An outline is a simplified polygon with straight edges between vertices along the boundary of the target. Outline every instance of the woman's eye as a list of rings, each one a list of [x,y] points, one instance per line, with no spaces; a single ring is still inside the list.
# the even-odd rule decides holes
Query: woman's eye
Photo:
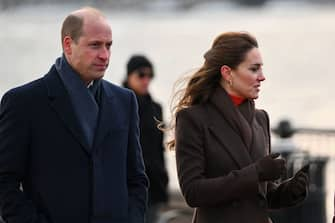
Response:
[[[249,69],[253,72],[257,72],[258,70],[258,68],[251,68]]]

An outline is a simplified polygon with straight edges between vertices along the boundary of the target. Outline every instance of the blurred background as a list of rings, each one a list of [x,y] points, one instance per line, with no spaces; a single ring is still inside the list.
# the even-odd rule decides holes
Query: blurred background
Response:
[[[165,121],[169,121],[171,99],[175,82],[203,64],[203,55],[210,46],[216,35],[228,31],[249,31],[258,39],[264,62],[264,71],[267,79],[263,84],[260,98],[256,101],[257,107],[267,110],[270,115],[272,128],[276,129],[282,119],[289,120],[296,134],[289,138],[295,147],[295,157],[315,162],[315,174],[321,178],[314,181],[315,201],[310,201],[311,209],[320,207],[320,214],[324,220],[316,222],[330,222],[334,212],[333,199],[335,188],[335,117],[335,102],[333,98],[335,79],[334,75],[335,29],[335,0],[119,0],[96,0],[92,1],[68,0],[0,0],[0,60],[1,68],[0,97],[11,88],[40,77],[46,73],[57,57],[61,55],[60,28],[64,17],[73,10],[86,5],[95,6],[104,12],[112,25],[113,35],[112,59],[104,78],[120,85],[126,74],[126,62],[133,53],[142,53],[153,61],[156,75],[151,86],[151,92],[154,98],[164,106]],[[185,215],[185,222],[189,222],[191,210],[187,209],[180,195],[176,174],[174,151],[166,151],[166,156],[170,178],[170,187],[171,200],[169,206],[164,211],[162,219],[177,219],[175,215]],[[284,141],[274,134],[274,147]]]

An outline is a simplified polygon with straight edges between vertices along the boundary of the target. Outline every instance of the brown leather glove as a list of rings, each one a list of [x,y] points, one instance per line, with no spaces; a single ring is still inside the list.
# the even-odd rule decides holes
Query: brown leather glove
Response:
[[[267,181],[271,181],[279,179],[281,175],[285,173],[286,171],[286,163],[284,159],[280,158],[277,158],[281,155],[279,153],[275,153],[269,155],[262,158],[256,162],[256,167],[258,174],[259,180],[260,182]]]
[[[307,192],[308,187],[309,183],[309,178],[308,173],[309,165],[306,165],[295,174],[293,178],[290,179],[287,183],[287,190],[291,195],[293,199],[296,199],[306,194]]]

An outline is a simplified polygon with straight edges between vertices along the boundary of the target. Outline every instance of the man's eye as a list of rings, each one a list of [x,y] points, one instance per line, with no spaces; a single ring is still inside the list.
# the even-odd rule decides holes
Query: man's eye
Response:
[[[99,44],[97,43],[91,43],[90,46],[94,48],[100,47],[99,46]]]

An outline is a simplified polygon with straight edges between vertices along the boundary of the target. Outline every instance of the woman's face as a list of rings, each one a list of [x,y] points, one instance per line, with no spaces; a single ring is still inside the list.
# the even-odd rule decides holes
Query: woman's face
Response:
[[[258,95],[260,90],[261,82],[265,80],[265,78],[262,70],[263,62],[258,48],[253,48],[247,53],[244,61],[240,64],[236,67],[238,68],[229,70],[229,75],[223,76],[226,80],[226,89],[228,92],[230,94],[244,98],[250,99],[254,99],[258,98]]]

